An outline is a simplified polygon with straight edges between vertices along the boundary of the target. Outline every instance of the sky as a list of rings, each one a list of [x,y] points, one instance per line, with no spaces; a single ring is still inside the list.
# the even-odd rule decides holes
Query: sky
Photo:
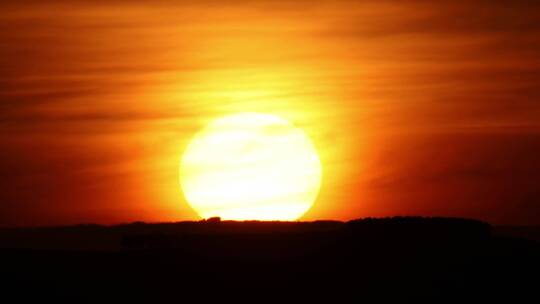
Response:
[[[498,225],[540,225],[540,1],[389,1],[277,1],[164,1],[21,0],[0,2],[0,196],[0,226],[26,226],[89,223],[109,224],[136,221],[175,221],[200,219],[183,197],[178,181],[180,157],[194,134],[212,120],[231,113],[258,112],[279,115],[306,132],[319,152],[324,172],[319,198],[301,220],[336,219],[406,215],[472,217]]]

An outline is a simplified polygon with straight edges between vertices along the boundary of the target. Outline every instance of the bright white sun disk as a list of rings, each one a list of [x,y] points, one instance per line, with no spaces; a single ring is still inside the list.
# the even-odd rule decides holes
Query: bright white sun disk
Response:
[[[302,216],[312,205],[318,194],[321,182],[322,170],[320,160],[314,147],[305,133],[284,119],[274,115],[254,113],[240,113],[216,119],[194,137],[183,154],[180,170],[180,179],[182,188],[187,201],[197,212],[203,218],[218,216],[224,219],[245,220],[295,220]]]

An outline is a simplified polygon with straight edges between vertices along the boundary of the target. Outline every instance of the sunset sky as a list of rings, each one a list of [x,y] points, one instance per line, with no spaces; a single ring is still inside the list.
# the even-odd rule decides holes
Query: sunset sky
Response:
[[[185,201],[180,188],[178,170],[182,154],[193,135],[216,117],[239,112],[262,112],[284,117],[309,135],[320,156],[324,172],[319,198],[301,220],[333,219],[346,220],[361,217],[407,215],[472,217],[498,224],[540,224],[540,30],[540,1],[312,1],[304,0],[282,1],[177,1],[153,0],[72,1],[14,0],[0,3],[0,226],[49,225],[143,221],[175,221],[200,219]]]

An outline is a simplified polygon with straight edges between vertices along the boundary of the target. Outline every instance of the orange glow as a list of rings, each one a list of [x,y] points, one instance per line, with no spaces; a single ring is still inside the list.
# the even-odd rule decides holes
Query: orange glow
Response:
[[[0,222],[42,224],[58,223],[192,220],[200,217],[183,195],[178,183],[178,164],[193,135],[218,118],[245,112],[264,113],[285,119],[304,132],[316,150],[325,174],[315,204],[299,218],[303,220],[332,219],[345,220],[358,217],[397,215],[442,215],[478,217],[503,222],[512,212],[526,218],[539,198],[537,187],[537,137],[540,129],[538,39],[538,9],[517,3],[486,5],[468,1],[315,1],[108,1],[50,1],[2,1],[0,64],[2,68],[0,83],[0,167],[6,172],[0,198],[5,204]],[[507,201],[521,202],[510,212],[502,212]],[[504,188],[511,183],[516,191]]]

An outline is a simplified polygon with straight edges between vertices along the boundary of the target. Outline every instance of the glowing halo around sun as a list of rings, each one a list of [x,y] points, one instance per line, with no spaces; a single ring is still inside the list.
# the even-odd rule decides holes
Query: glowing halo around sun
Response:
[[[318,194],[322,176],[322,166],[315,148],[305,133],[283,118],[274,115],[254,113],[239,113],[216,119],[194,136],[183,155],[180,166],[180,183],[186,199],[195,211],[203,218],[216,217],[233,220],[295,220],[301,217],[313,204]]]

